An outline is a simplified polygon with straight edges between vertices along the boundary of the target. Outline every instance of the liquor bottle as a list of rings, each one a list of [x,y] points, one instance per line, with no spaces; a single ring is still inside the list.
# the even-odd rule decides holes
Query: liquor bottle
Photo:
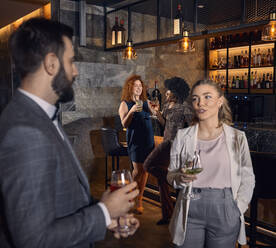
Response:
[[[221,87],[223,91],[226,89],[226,85],[224,76],[222,76],[221,79]]]
[[[239,82],[239,88],[242,89],[244,88],[244,77],[242,74],[241,80]]]
[[[271,63],[273,66],[274,62],[274,48],[272,48],[271,57]]]
[[[269,77],[270,79],[269,75],[270,77],[269,73],[267,73],[266,78],[266,83],[265,88],[269,89],[270,88],[270,84]]]
[[[214,38],[210,38],[210,49],[215,49],[215,39]]]
[[[247,89],[248,87],[248,77],[247,73],[245,73],[244,82],[244,88]]]
[[[120,21],[120,25],[118,29],[117,42],[118,45],[124,45],[125,43],[125,34],[124,21],[122,18]]]
[[[112,39],[111,43],[113,46],[117,45],[117,38],[119,25],[118,24],[118,17],[115,17],[115,23],[113,27],[112,28]]]
[[[180,35],[181,33],[182,21],[182,17],[181,4],[178,4],[177,8],[177,12],[174,18],[173,29],[173,34],[176,35]]]
[[[257,53],[256,49],[254,49],[253,62],[253,67],[256,67],[257,65],[258,60],[257,59]]]
[[[236,83],[235,76],[233,76],[232,83],[232,87],[231,88],[235,89],[236,87]]]
[[[266,86],[265,77],[265,73],[263,73],[263,76],[262,81],[260,85],[260,88],[265,89],[263,88],[267,88],[264,86]]]
[[[268,66],[272,65],[271,57],[271,53],[269,48],[268,47],[267,58],[267,64]]]
[[[273,88],[273,77],[271,72],[270,75],[269,80],[270,84],[270,88]]]
[[[260,80],[258,77],[257,72],[258,71],[255,71],[253,84],[253,88],[257,88],[258,83]]]
[[[242,49],[241,54],[239,59],[240,61],[240,67],[244,67],[244,58],[243,51]]]
[[[239,76],[236,76],[235,87],[235,88],[239,89],[240,87],[240,83]]]
[[[258,48],[257,59],[257,66],[259,66],[260,68],[262,60],[261,55],[260,48]]]
[[[267,57],[263,49],[263,52],[261,56],[261,64],[262,66],[266,66],[267,64]]]
[[[250,88],[254,88],[254,81],[255,77],[254,79],[254,74],[252,70],[250,78]]]
[[[244,67],[248,67],[249,65],[249,60],[247,52],[247,50],[245,50],[245,53],[243,61],[244,59]]]

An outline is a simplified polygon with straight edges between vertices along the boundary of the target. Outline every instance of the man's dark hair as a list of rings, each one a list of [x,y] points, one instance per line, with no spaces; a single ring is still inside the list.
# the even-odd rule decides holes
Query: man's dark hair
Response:
[[[172,92],[178,103],[183,103],[186,98],[188,97],[190,89],[189,85],[188,85],[184,79],[177,77],[172,77],[174,78],[166,79],[164,83],[165,87],[166,88]]]
[[[63,64],[62,58],[65,48],[63,36],[65,36],[72,40],[73,32],[72,28],[64,24],[60,23],[56,21],[50,20],[43,18],[32,18],[22,24],[12,35],[10,39],[9,44],[12,56],[13,61],[21,79],[25,77],[27,74],[35,72],[39,67],[47,54],[52,52],[56,55]]]

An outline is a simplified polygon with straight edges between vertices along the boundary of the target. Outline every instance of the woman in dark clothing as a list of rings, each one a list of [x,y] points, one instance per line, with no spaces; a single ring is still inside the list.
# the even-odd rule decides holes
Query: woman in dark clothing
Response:
[[[136,75],[132,75],[127,79],[123,88],[121,99],[121,103],[119,109],[119,113],[123,127],[127,127],[127,136],[128,152],[134,168],[132,174],[135,181],[137,181],[140,192],[138,198],[137,203],[136,210],[140,215],[143,211],[142,200],[144,190],[147,180],[148,175],[143,168],[143,164],[146,158],[150,153],[154,146],[153,132],[152,125],[150,117],[151,112],[147,101],[146,100],[146,89],[144,84],[140,76]]]
[[[147,158],[144,164],[145,170],[150,173],[157,178],[159,187],[160,194],[160,198],[162,210],[162,219],[157,222],[157,225],[168,224],[173,211],[173,207],[172,200],[169,195],[169,189],[166,178],[169,164],[170,160],[170,151],[171,143],[175,137],[178,129],[187,127],[193,116],[192,111],[189,105],[185,100],[189,94],[190,89],[187,83],[183,79],[176,77],[169,79],[165,80],[166,94],[166,103],[161,113],[157,107],[155,115],[157,116],[159,122],[165,127],[164,134],[164,139],[162,143],[154,149],[150,155]]]

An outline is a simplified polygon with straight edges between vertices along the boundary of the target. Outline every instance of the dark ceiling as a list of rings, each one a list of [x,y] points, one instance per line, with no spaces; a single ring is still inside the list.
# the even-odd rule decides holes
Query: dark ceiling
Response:
[[[8,24],[9,24],[27,14],[44,5],[49,2],[51,1],[49,0],[0,0],[1,1],[0,6],[0,29]]]

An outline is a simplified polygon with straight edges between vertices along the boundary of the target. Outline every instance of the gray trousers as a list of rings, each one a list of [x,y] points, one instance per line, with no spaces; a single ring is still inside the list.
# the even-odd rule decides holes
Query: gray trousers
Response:
[[[231,188],[220,189],[202,188],[200,193],[201,197],[199,200],[191,200],[189,210],[185,240],[183,246],[175,246],[179,248],[234,248],[237,240],[240,228],[240,212],[233,198]]]

